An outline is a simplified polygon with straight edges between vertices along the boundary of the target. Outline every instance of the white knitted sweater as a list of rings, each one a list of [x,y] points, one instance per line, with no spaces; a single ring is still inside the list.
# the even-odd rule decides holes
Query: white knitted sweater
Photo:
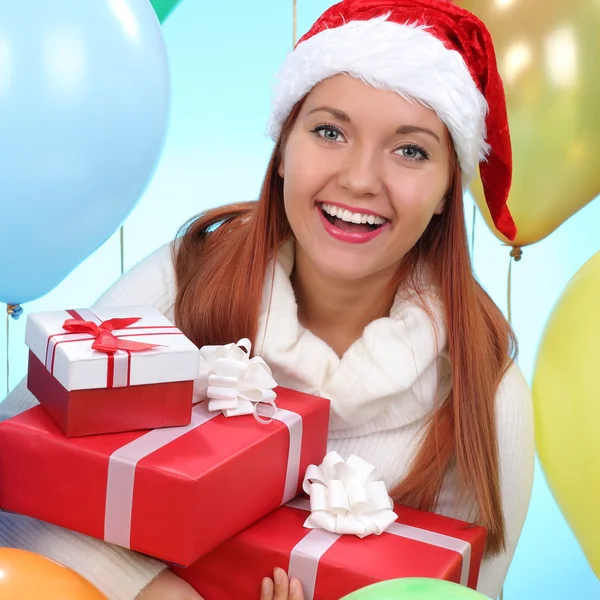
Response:
[[[287,244],[276,263],[271,306],[263,305],[255,349],[270,366],[278,384],[330,398],[332,405],[329,447],[344,457],[355,454],[375,465],[390,488],[406,471],[419,440],[420,430],[435,404],[438,366],[443,366],[445,335],[434,336],[431,321],[420,308],[406,300],[396,300],[389,317],[376,320],[366,327],[362,338],[355,342],[340,360],[332,349],[298,323],[296,302],[289,278],[293,264],[293,245]],[[483,563],[477,590],[493,599],[499,595],[521,531],[529,504],[533,478],[534,448],[532,405],[529,388],[518,367],[512,364],[497,393],[497,420],[502,496],[508,536],[507,553]],[[112,600],[132,600],[165,566],[157,561],[85,536],[25,517],[5,513],[0,515],[0,545],[25,548],[43,554],[75,569],[95,584]],[[140,263],[113,285],[100,299],[96,306],[153,305],[172,320],[176,286],[169,246],[164,246]],[[455,472],[451,472],[445,482],[436,512],[467,520],[473,518],[473,504],[467,492],[460,489]],[[0,405],[0,418],[5,419],[38,403],[22,382]]]

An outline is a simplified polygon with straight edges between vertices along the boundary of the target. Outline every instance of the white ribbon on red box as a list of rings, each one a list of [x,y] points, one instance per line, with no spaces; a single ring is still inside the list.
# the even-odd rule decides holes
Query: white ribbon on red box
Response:
[[[321,558],[342,535],[355,535],[361,538],[374,534],[379,535],[383,532],[448,549],[460,554],[462,558],[460,584],[467,586],[469,577],[471,557],[471,545],[464,540],[396,522],[397,516],[393,511],[393,503],[375,467],[354,454],[345,461],[336,452],[329,452],[319,466],[309,465],[303,483],[303,490],[310,495],[310,499],[296,498],[285,505],[311,512],[303,525],[312,530],[292,549],[287,575],[299,579],[303,586],[305,600],[313,600],[314,596],[319,562]]]
[[[277,410],[275,402],[276,394],[273,390],[277,385],[269,367],[263,359],[257,356],[250,358],[251,344],[249,339],[245,338],[234,344],[207,346],[200,347],[201,363],[201,375],[194,383],[194,397],[198,400],[208,399],[208,409],[222,412],[227,417],[253,414],[259,422],[269,423],[274,417]],[[258,408],[269,407],[268,413],[262,415]]]
[[[361,538],[373,534],[382,534],[398,517],[393,511],[393,503],[388,494],[385,484],[381,479],[376,468],[356,455],[351,455],[346,462],[335,452],[328,452],[320,466],[310,465],[305,475],[303,489],[310,497],[311,514],[305,522],[305,528],[321,528],[339,534],[353,534]]]
[[[205,402],[201,402],[192,409],[192,421],[188,426],[161,428],[150,431],[113,452],[109,459],[107,485],[104,531],[104,540],[126,548],[131,548],[131,526],[136,466],[138,462],[147,456],[216,417],[220,416],[218,412],[209,412]],[[276,414],[273,418],[285,424],[289,431],[289,449],[285,480],[281,503],[284,504],[296,496],[302,443],[303,423],[301,415],[279,407]]]
[[[316,587],[316,581],[319,563],[323,555],[339,540],[342,535],[321,529],[313,529],[292,549],[288,569],[289,578],[295,577],[302,583],[304,594],[304,600],[313,600]],[[460,582],[462,586],[467,586],[469,578],[471,558],[471,544],[467,541],[427,530],[399,523],[393,523],[386,529],[386,533],[447,549],[459,553],[462,559]],[[307,511],[311,511],[309,500],[302,498],[296,498],[285,505]]]

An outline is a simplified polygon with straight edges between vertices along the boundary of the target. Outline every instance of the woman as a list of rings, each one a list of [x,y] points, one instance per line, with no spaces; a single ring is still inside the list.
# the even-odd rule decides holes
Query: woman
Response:
[[[276,142],[259,201],[210,211],[188,224],[175,245],[160,249],[116,283],[98,305],[153,304],[177,323],[197,345],[224,344],[249,336],[280,384],[330,398],[332,405],[329,447],[345,457],[354,453],[377,466],[394,501],[479,523],[490,533],[477,589],[493,599],[499,595],[526,515],[531,491],[534,449],[531,402],[528,387],[513,359],[517,347],[508,322],[472,276],[463,211],[463,190],[479,165],[490,211],[497,228],[511,239],[516,231],[506,205],[511,171],[510,144],[503,90],[488,32],[476,18],[445,0],[346,0],[326,11],[284,63],[275,93],[270,131]],[[17,545],[37,528],[47,537],[31,549],[50,555],[56,539],[68,535],[71,544],[53,556],[80,570],[115,599],[199,598],[187,585],[151,560],[45,525],[16,519],[3,527],[3,542]],[[298,583],[280,570],[256,585],[261,599],[302,599]],[[5,403],[4,410],[16,412],[35,402],[21,387]],[[89,548],[78,554],[75,543]]]

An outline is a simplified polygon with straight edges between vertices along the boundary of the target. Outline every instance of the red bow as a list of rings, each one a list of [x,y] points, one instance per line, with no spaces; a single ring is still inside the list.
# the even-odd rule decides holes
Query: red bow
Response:
[[[134,324],[140,320],[140,317],[115,318],[104,321],[98,325],[94,322],[75,319],[67,319],[63,325],[63,329],[70,332],[77,333],[86,333],[96,337],[91,348],[108,354],[113,354],[119,349],[134,352],[142,351],[161,346],[159,345],[132,341],[121,339],[113,335],[112,331],[124,329]]]

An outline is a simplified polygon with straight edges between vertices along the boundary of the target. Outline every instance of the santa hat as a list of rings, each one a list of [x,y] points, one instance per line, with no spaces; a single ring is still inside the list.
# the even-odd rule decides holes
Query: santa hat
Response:
[[[469,12],[447,0],[343,0],[326,11],[299,41],[294,51],[288,55],[277,78],[268,133],[274,140],[278,139],[283,124],[295,103],[303,98],[317,83],[337,74],[346,73],[362,80],[375,88],[395,91],[409,100],[415,100],[434,110],[450,132],[462,171],[464,188],[468,185],[479,165],[486,201],[496,228],[511,241],[516,237],[516,227],[507,206],[512,174],[511,146],[503,85],[497,67],[491,36],[483,23]]]

